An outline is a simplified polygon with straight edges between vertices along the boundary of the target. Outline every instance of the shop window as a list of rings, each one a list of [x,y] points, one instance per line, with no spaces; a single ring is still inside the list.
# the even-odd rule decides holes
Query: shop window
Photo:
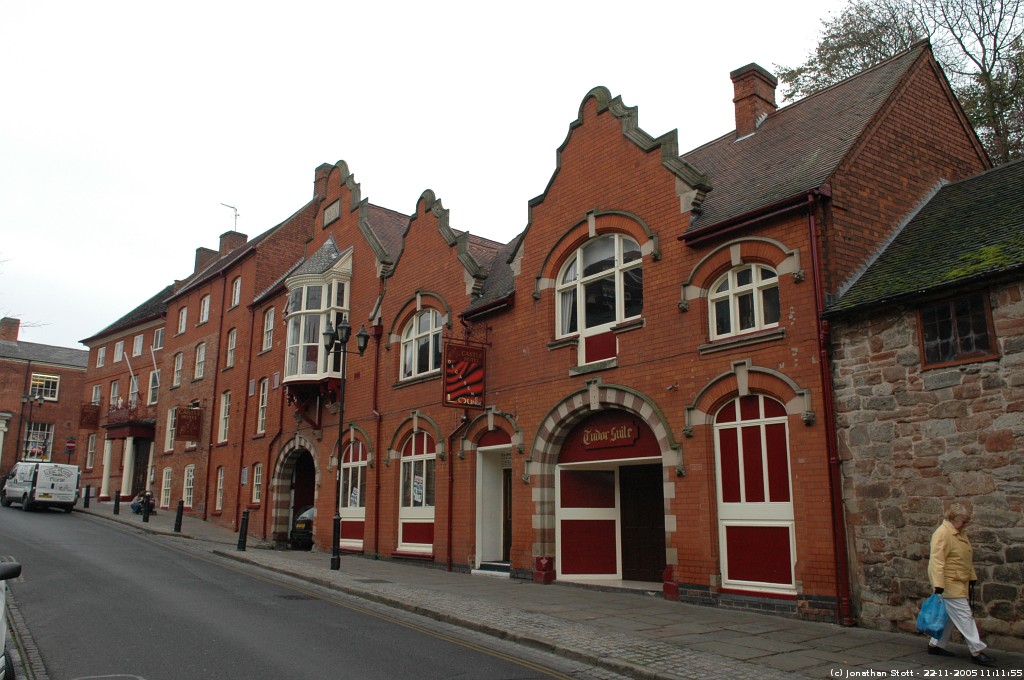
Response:
[[[985,294],[974,293],[926,305],[919,310],[922,350],[925,366],[959,363],[988,359],[996,355],[989,308]]]
[[[432,550],[434,523],[436,451],[434,440],[426,433],[421,431],[413,434],[403,446],[401,456],[400,528],[399,548],[414,551]]]

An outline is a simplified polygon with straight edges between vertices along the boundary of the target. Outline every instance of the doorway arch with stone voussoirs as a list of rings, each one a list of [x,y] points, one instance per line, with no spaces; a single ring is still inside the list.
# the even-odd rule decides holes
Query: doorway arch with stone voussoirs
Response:
[[[316,443],[300,435],[296,435],[282,446],[277,457],[269,490],[269,502],[270,532],[275,542],[287,542],[288,537],[296,509],[295,505],[296,501],[310,505],[315,505],[321,484],[321,472],[319,468]]]
[[[549,411],[540,424],[527,461],[527,481],[533,486],[534,512],[532,523],[534,530],[534,542],[532,548],[534,557],[557,557],[559,548],[556,535],[556,476],[558,472],[559,456],[568,437],[578,425],[600,411],[619,411],[630,415],[649,429],[655,442],[654,449],[660,457],[661,468],[672,468],[669,473],[672,477],[683,472],[682,449],[676,441],[665,415],[652,399],[636,390],[622,385],[606,384],[597,379],[588,381],[584,388],[565,397]],[[671,565],[678,564],[677,550],[673,547],[673,537],[676,531],[675,521],[668,511],[675,495],[675,483],[663,483],[663,509],[665,524],[665,563]]]

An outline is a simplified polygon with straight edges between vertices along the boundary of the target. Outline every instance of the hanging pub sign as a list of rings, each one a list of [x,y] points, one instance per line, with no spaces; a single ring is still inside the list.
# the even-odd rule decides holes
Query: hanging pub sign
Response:
[[[486,348],[450,342],[445,345],[444,356],[443,405],[458,408],[471,408],[484,409]]]
[[[201,432],[203,417],[203,410],[200,408],[178,408],[176,412],[176,418],[175,441],[189,441],[194,442],[201,440]]]
[[[95,430],[99,429],[99,418],[100,408],[99,404],[91,403],[82,403],[80,409],[80,420],[79,424],[81,429]]]

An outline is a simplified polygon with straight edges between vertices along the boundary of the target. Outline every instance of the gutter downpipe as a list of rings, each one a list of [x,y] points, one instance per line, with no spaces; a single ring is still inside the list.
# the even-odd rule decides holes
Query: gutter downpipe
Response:
[[[824,297],[821,260],[819,249],[820,228],[816,220],[816,212],[818,205],[818,192],[812,192],[807,195],[808,223],[811,251],[818,332],[817,336],[823,400],[824,420],[826,427],[826,441],[829,466],[829,481],[833,527],[834,557],[836,576],[837,622],[844,626],[853,626],[857,623],[851,614],[851,599],[848,557],[841,485],[842,476],[835,427],[833,383],[831,377],[831,335],[830,322],[824,318]]]

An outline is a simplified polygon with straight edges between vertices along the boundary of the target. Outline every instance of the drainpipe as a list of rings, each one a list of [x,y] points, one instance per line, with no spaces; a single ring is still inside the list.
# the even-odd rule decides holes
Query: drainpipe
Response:
[[[468,409],[464,409],[464,412],[458,425],[447,438],[448,476],[448,485],[447,498],[448,502],[447,515],[447,542],[446,569],[451,573],[453,565],[453,548],[452,544],[453,534],[453,506],[454,466],[454,448],[453,444],[454,438],[469,424]]]
[[[831,374],[830,355],[831,334],[829,321],[824,318],[824,298],[821,259],[819,249],[820,228],[816,221],[817,193],[810,193],[807,197],[809,230],[818,331],[817,336],[823,400],[824,420],[829,468],[829,482],[833,528],[835,570],[837,577],[836,589],[837,619],[841,626],[854,626],[856,622],[851,613],[851,600],[847,545],[841,485],[841,462],[839,458],[834,413],[834,392]]]

